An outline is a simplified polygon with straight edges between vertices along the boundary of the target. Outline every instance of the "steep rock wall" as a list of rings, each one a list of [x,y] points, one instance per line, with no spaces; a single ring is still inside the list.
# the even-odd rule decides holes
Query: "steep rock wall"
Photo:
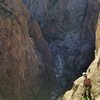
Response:
[[[0,1],[0,100],[33,100],[34,96],[39,92],[43,85],[44,81],[46,78],[45,70],[42,58],[40,54],[36,49],[34,41],[30,38],[28,30],[28,26],[27,22],[29,19],[29,13],[28,11],[21,0],[7,0],[3,1],[4,0]]]
[[[29,12],[21,0],[1,0],[0,3],[0,70],[1,68],[0,75],[0,92],[1,90],[0,96],[2,100],[29,100],[33,99],[38,100],[55,100],[58,95],[63,92],[65,88],[69,88],[72,82],[81,71],[85,70],[92,60],[93,60],[94,42],[95,25],[97,17],[96,11],[95,0],[24,0],[25,4],[29,7],[30,13]],[[43,84],[49,78],[48,74],[49,72],[50,78],[54,81]],[[96,19],[93,22],[92,19]]]
[[[23,0],[32,15],[30,20],[32,20],[28,22],[31,23],[31,21],[37,20],[38,21],[42,31],[44,37],[48,43],[49,47],[52,51],[52,53],[54,56],[55,65],[53,67],[53,78],[59,85],[60,86],[64,88],[69,88],[72,82],[81,72],[86,70],[89,65],[90,65],[91,61],[93,61],[94,57],[95,43],[95,27],[97,19],[98,12],[97,12],[95,4],[96,4],[96,0],[40,0]],[[70,82],[68,81],[69,79],[70,81]]]
[[[37,1],[32,0],[26,1],[28,0],[24,0],[25,3],[28,7],[32,15],[32,20],[38,20],[42,29],[44,36],[51,46],[54,44],[59,50],[64,57],[64,58],[66,65],[67,66],[73,69],[74,69],[74,66],[79,65],[77,68],[81,69],[81,67],[86,68],[85,66],[89,65],[90,63],[93,59],[89,59],[92,58],[93,52],[90,55],[89,53],[90,49],[92,52],[94,49],[94,38],[95,28],[94,30],[95,25],[93,24],[96,22],[92,22],[92,20],[94,16],[95,11],[95,5],[94,7],[95,1],[93,0],[61,0],[56,0],[52,1],[48,0],[40,0],[42,1],[37,0]],[[83,55],[82,56],[83,52],[84,52],[86,56],[87,54],[89,55],[88,59],[87,57]],[[70,60],[71,64],[68,63]],[[89,12],[93,11],[92,12],[92,13]],[[80,58],[80,63],[79,61]],[[85,61],[82,60],[84,59]],[[89,62],[86,61],[88,60]],[[92,27],[91,25],[92,23]],[[76,70],[76,67],[75,68]]]

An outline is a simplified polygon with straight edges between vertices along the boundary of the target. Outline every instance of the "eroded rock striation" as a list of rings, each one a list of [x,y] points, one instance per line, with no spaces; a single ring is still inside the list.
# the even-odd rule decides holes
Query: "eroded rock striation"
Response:
[[[82,71],[87,69],[88,66],[93,59],[94,55],[95,35],[95,27],[98,13],[97,10],[97,6],[95,6],[97,2],[94,0],[22,0],[0,0],[0,100],[55,100],[60,94],[64,92],[65,88],[67,89],[71,86],[73,81]],[[27,4],[27,9],[26,7]]]
[[[45,68],[44,65],[43,60],[40,53],[37,50],[34,41],[30,38],[28,29],[28,25],[27,23],[29,19],[29,15],[30,16],[28,11],[21,0],[4,0],[0,1],[0,100],[33,100],[34,95],[35,95],[39,92],[42,87],[44,82],[43,80],[46,80]]]
[[[96,0],[40,0],[23,0],[30,12],[32,16],[29,22],[30,23],[33,21],[37,20],[40,26],[42,33],[42,35],[48,43],[50,51],[52,51],[53,56],[55,64],[53,65],[52,76],[53,79],[57,81],[55,82],[58,83],[59,88],[63,88],[62,90],[64,90],[66,88],[70,88],[71,84],[72,86],[73,79],[74,81],[78,75],[79,77],[80,73],[81,73],[87,69],[91,62],[94,58],[95,42],[95,28],[97,20],[98,13],[97,8],[97,4],[98,4]],[[30,34],[30,35],[34,34],[34,32]],[[57,86],[57,89],[54,90],[57,90],[58,88]]]

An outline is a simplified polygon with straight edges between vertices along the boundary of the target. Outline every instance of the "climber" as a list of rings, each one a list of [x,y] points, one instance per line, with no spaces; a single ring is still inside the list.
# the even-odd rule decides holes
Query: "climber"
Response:
[[[91,86],[91,81],[89,77],[86,76],[88,75],[84,72],[83,71],[84,80],[83,84],[85,88],[84,95],[84,96],[86,99],[87,100],[88,100],[89,97],[89,100],[92,100],[91,95],[91,88],[92,84]]]

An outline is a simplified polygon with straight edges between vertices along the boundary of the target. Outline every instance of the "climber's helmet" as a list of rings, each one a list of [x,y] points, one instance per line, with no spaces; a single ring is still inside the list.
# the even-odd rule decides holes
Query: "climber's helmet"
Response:
[[[82,74],[85,78],[87,76],[86,72],[83,72]]]

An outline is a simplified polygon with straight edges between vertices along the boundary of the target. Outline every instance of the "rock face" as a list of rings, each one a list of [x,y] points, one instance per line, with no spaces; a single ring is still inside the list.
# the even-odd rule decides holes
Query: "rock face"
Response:
[[[97,2],[94,0],[22,0],[0,0],[0,100],[55,100],[60,93],[64,92],[65,88],[69,88],[72,82],[83,70],[87,69],[87,67],[93,59],[94,55],[95,35],[94,36],[95,30],[95,26],[97,18],[97,12],[95,4]],[[27,9],[24,4],[24,2],[27,6]]]
[[[90,65],[91,61],[93,61],[94,57],[95,43],[95,27],[97,20],[97,10],[95,5],[97,4],[96,0],[23,0],[30,12],[32,16],[29,22],[30,23],[35,20],[37,20],[40,26],[42,33],[43,33],[42,38],[43,36],[48,43],[50,51],[52,51],[52,53],[55,63],[53,66],[52,74],[54,75],[50,76],[55,80],[58,85],[54,86],[60,86],[55,89],[56,90],[58,90],[58,88],[62,89],[64,91],[65,88],[70,88],[74,79],[81,73],[86,70],[89,65]],[[34,32],[29,35],[33,36],[34,34]]]
[[[28,11],[24,5],[21,0],[15,0],[11,2],[11,0],[7,0],[3,1],[0,0],[0,100],[33,100],[34,95],[36,95],[40,90],[41,89],[44,82],[44,78],[46,80],[45,68],[43,63],[42,58],[40,54],[36,49],[34,41],[30,38],[28,30],[28,26],[27,22],[29,18],[29,14]]]
[[[87,73],[91,80],[92,86],[91,93],[93,100],[100,100],[100,44],[99,46],[100,42],[100,13],[99,15],[97,27],[96,38],[96,51],[95,60],[92,62],[87,71]],[[66,92],[63,98],[63,100],[81,100],[82,98],[82,94],[84,93],[84,89],[83,82],[84,78],[82,77],[81,77],[75,81],[73,87],[70,91]]]
[[[51,49],[49,47],[48,42],[44,39],[42,31],[39,24],[37,20],[33,21],[35,22],[32,21],[30,27],[31,25],[30,30],[30,34],[31,38],[33,38],[37,49],[43,58],[43,61],[46,67],[47,68],[45,68],[47,73],[50,74],[52,70],[54,65],[54,61]]]
[[[70,68],[69,69],[73,70],[79,70],[86,69],[87,67],[93,59],[94,44],[94,32],[95,34],[94,26],[95,26],[92,21],[92,18],[94,14],[94,5],[95,1],[93,0],[51,0],[36,0],[38,1],[32,0],[23,0],[28,7],[32,15],[32,20],[38,20],[42,29],[44,37],[48,42],[53,52],[55,53],[53,49],[59,49],[55,51],[60,51],[55,54],[56,56],[59,55],[62,60],[63,57],[64,65],[63,63],[61,64],[65,67],[66,66],[68,67],[64,69]],[[88,56],[84,56],[88,54],[90,56],[86,57]],[[91,53],[89,52],[91,49]],[[89,12],[93,11],[92,12],[92,13]],[[55,58],[56,60],[58,59],[56,58]],[[92,27],[91,25],[92,23]]]

